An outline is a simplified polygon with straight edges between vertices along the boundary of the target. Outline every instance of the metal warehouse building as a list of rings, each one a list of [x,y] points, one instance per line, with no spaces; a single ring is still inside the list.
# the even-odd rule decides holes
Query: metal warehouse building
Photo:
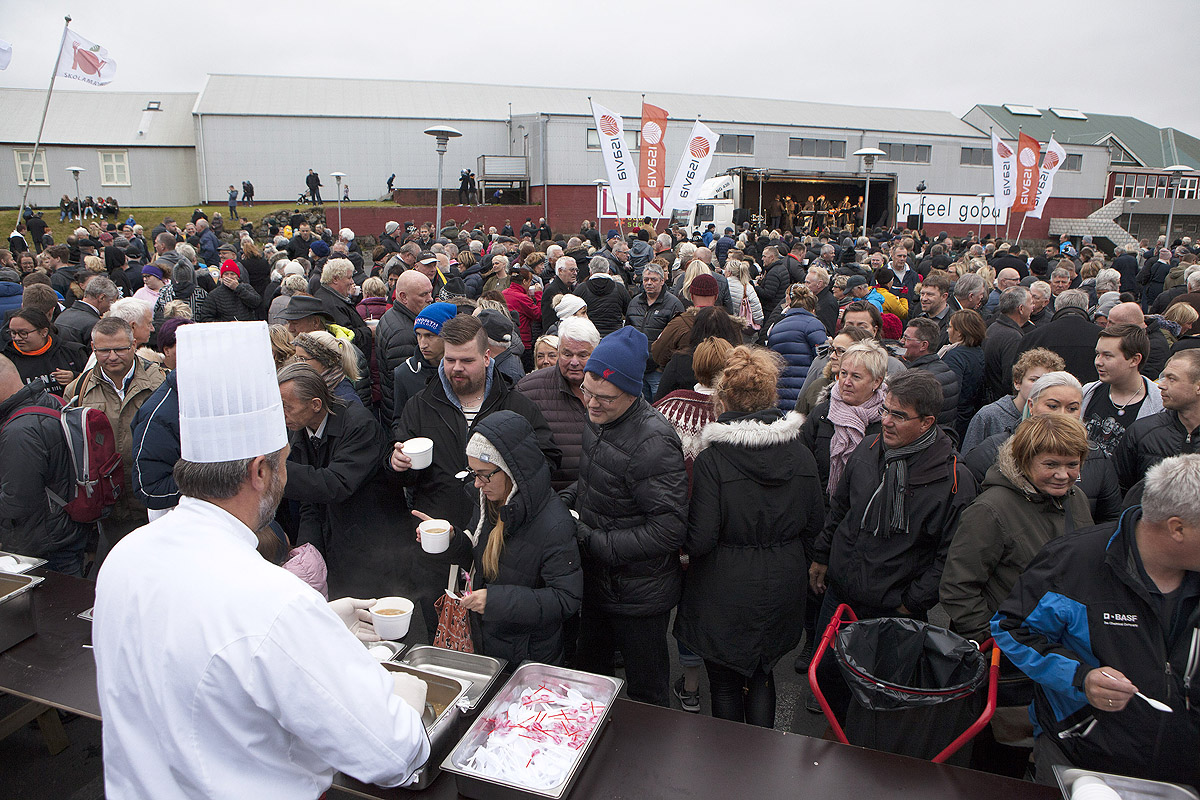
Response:
[[[625,116],[630,148],[636,151],[642,95],[632,92],[379,80],[210,75],[199,94],[56,91],[47,124],[46,151],[35,167],[30,199],[47,208],[75,190],[67,165],[83,166],[81,194],[112,195],[123,205],[178,205],[224,201],[227,186],[253,181],[257,200],[295,201],[310,167],[322,175],[326,202],[335,199],[331,172],[345,172],[352,200],[382,197],[388,177],[395,172],[396,199],[404,204],[431,205],[437,173],[437,154],[424,129],[438,123],[452,125],[464,134],[450,142],[443,187],[454,191],[460,168],[476,170],[486,195],[497,189],[536,207],[530,213],[545,216],[558,228],[598,216],[597,180],[606,177],[587,96]],[[988,127],[995,126],[1008,140],[1016,136],[1005,106],[976,106],[963,120],[946,111],[881,108],[689,94],[649,94],[645,98],[671,114],[666,137],[668,176],[697,116],[721,136],[711,172],[734,174],[734,204],[756,213],[761,179],[762,198],[861,195],[866,176],[855,150],[874,146],[887,152],[871,173],[870,223],[889,223],[926,203],[926,224],[958,233],[977,228],[978,217],[939,216],[939,206],[979,208],[992,186]],[[1113,148],[1120,135],[1059,135],[1069,157],[1058,175],[1044,218],[1026,223],[1026,237],[1044,237],[1068,220],[1084,220],[1114,198],[1113,166],[1136,147]],[[28,162],[44,95],[37,90],[1,90],[0,145],[12,151],[11,158],[0,158],[0,205],[15,206],[20,200],[19,168]],[[1045,141],[1050,131],[1027,129]],[[923,199],[915,190],[920,182],[927,188]]]

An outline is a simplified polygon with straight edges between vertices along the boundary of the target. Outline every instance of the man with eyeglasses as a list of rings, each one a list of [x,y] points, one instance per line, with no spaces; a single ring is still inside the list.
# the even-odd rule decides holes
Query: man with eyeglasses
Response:
[[[108,315],[97,321],[92,330],[92,351],[96,359],[96,365],[86,370],[64,390],[64,398],[80,406],[102,410],[111,424],[124,467],[124,484],[122,492],[110,514],[99,523],[100,536],[96,559],[98,567],[112,546],[130,531],[148,523],[147,509],[132,490],[132,422],[139,408],[165,380],[166,374],[159,365],[136,356],[134,330],[126,320],[117,315]]]
[[[939,599],[939,585],[947,553],[963,509],[973,501],[977,490],[969,470],[958,461],[953,443],[935,422],[943,401],[941,386],[930,373],[915,369],[890,378],[884,400],[881,434],[866,436],[852,454],[830,502],[830,509],[824,530],[815,543],[809,578],[814,593],[825,594],[817,629],[823,632],[839,603],[849,604],[859,619],[902,616],[923,620]],[[834,658],[823,661],[819,678],[834,711],[842,716],[849,701],[848,690],[837,671]]]
[[[586,362],[581,390],[589,421],[584,434],[578,481],[562,492],[565,503],[579,514],[577,537],[583,561],[585,584],[577,667],[590,672],[613,675],[615,649],[623,654],[630,698],[669,708],[671,692],[667,632],[670,613],[681,595],[682,573],[678,553],[685,537],[687,514],[687,479],[680,440],[669,422],[641,397],[648,346],[645,334],[627,325],[602,339]]]
[[[442,324],[443,356],[435,377],[399,411],[393,431],[397,439],[388,463],[402,484],[413,489],[413,510],[450,522],[455,531],[461,531],[474,522],[479,506],[473,487],[459,476],[467,467],[465,448],[477,422],[499,410],[511,410],[526,418],[535,432],[539,446],[552,471],[561,463],[561,452],[541,411],[533,402],[513,388],[487,355],[488,333],[478,318],[462,313]],[[442,554],[414,553],[411,568],[417,599],[420,603],[431,641],[436,630],[437,615],[432,603],[445,589],[449,565],[469,566],[472,548],[466,536],[455,534],[451,539],[450,548]],[[413,469],[411,458],[404,451],[404,443],[415,436],[433,440],[432,465],[422,469]]]
[[[669,265],[666,269],[660,264],[652,261],[642,269],[642,291],[631,299],[626,310],[627,323],[642,332],[652,346],[669,323],[685,310],[682,301],[672,293],[665,290],[666,275]],[[662,377],[662,369],[653,358],[648,358],[643,383],[643,397],[652,402]]]

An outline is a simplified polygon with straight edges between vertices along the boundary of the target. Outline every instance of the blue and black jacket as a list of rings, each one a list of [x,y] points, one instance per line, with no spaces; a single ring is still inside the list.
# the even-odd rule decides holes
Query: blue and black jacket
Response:
[[[1037,684],[1032,712],[1036,733],[1053,737],[1073,766],[1136,777],[1200,785],[1200,582],[1192,574],[1184,581],[1173,620],[1162,620],[1136,553],[1135,533],[1142,509],[1136,506],[1126,511],[1118,521],[1088,528],[1051,540],[1031,563],[991,621],[991,631],[1003,653]],[[1159,712],[1137,697],[1118,713],[1091,707],[1083,691],[1084,678],[1093,668],[1111,666],[1129,678],[1143,693],[1172,707],[1175,713]]]

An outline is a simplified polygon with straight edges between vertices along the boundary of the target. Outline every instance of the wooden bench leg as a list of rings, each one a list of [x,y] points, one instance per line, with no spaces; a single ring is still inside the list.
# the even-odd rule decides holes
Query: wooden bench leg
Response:
[[[29,702],[0,720],[0,740],[5,738],[31,722],[37,720],[42,737],[51,755],[56,755],[68,747],[70,743],[56,708],[38,702]]]

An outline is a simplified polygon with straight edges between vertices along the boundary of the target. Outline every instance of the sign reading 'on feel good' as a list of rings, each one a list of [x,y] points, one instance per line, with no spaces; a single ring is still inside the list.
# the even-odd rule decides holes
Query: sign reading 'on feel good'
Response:
[[[962,195],[897,193],[896,219],[903,221],[910,215],[921,214],[926,225],[947,224],[983,225],[994,224],[1005,224],[1007,220],[1007,208],[997,207],[992,197],[981,198],[973,195]]]

